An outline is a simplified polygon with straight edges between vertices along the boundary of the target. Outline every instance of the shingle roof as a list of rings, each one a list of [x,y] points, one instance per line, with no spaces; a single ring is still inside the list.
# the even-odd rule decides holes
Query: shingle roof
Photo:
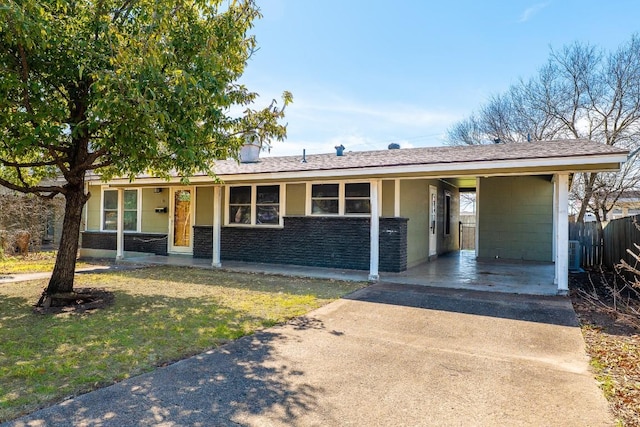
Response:
[[[579,140],[557,140],[553,141],[465,146],[451,146],[411,148],[388,150],[345,152],[343,156],[338,156],[334,153],[327,154],[307,155],[305,164],[301,162],[303,156],[263,157],[256,163],[239,163],[233,160],[216,161],[215,171],[216,175],[225,175],[328,170],[413,165],[420,165],[475,162],[490,162],[502,160],[537,159],[569,157],[597,156],[611,154],[626,154],[625,150],[603,144]]]

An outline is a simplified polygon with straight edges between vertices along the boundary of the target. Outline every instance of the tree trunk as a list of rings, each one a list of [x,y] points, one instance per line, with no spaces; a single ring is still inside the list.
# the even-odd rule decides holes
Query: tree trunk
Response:
[[[593,187],[598,173],[583,173],[585,184],[585,193],[581,201],[581,205],[580,210],[576,219],[576,222],[584,222],[584,217],[586,213],[587,208],[593,196]]]
[[[45,296],[59,293],[72,292],[73,290],[76,260],[79,243],[79,235],[82,218],[82,211],[85,204],[88,199],[84,192],[84,184],[79,184],[73,185],[69,184],[66,187],[67,191],[65,195],[66,200],[65,205],[65,213],[63,223],[62,234],[54,269],[47,288],[44,293]]]

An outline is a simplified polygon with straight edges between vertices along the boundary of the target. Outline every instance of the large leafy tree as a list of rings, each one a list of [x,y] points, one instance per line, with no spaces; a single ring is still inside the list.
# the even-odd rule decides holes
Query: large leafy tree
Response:
[[[251,108],[258,95],[237,82],[256,47],[256,41],[249,32],[260,13],[253,0],[224,1],[214,0],[9,0],[0,6],[0,184],[14,190],[50,197],[60,194],[66,199],[62,238],[55,267],[45,295],[72,292],[82,210],[90,195],[85,192],[85,177],[88,172],[100,174],[104,179],[116,176],[134,177],[142,172],[164,177],[174,174],[187,178],[197,172],[210,172],[215,160],[236,156],[245,134],[257,135],[262,141],[281,140],[286,136],[286,128],[278,122],[292,96],[285,91],[281,107],[273,103],[261,109]]]
[[[494,96],[476,113],[452,126],[447,134],[451,144],[471,144],[492,143],[498,140],[506,143],[532,140],[585,139],[628,149],[633,154],[620,173],[587,173],[575,175],[572,187],[572,196],[579,208],[578,219],[582,220],[588,208],[604,220],[621,194],[640,185],[640,174],[635,160],[640,146],[640,38],[634,35],[630,40],[611,53],[587,44],[576,43],[551,52],[548,62],[531,79],[518,81],[504,93]]]

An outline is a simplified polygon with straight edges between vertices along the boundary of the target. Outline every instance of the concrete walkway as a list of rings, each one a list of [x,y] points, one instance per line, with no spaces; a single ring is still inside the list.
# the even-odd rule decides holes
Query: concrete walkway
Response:
[[[475,251],[454,251],[399,273],[381,272],[380,277],[381,282],[446,288],[535,295],[557,295],[557,287],[554,283],[554,265],[550,263],[518,262],[499,260],[476,260]],[[274,274],[298,277],[313,277],[339,280],[368,281],[368,271],[291,265],[271,264],[235,261],[223,261],[222,269],[228,271]],[[172,255],[167,256],[149,255],[126,258],[117,262],[121,265],[133,264],[186,266],[211,269],[211,259],[194,258],[189,255]]]
[[[214,350],[155,371],[67,401],[7,424],[15,426],[384,426],[612,426],[605,399],[589,371],[582,337],[568,298],[496,294],[463,290],[438,289],[421,286],[378,284],[359,291],[288,324],[271,328]]]

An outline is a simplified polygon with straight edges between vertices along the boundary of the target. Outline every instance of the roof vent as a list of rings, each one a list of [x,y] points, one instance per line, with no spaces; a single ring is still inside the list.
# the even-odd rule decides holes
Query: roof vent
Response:
[[[492,141],[496,144],[500,144],[501,143],[501,139],[499,138],[497,138]]]
[[[343,156],[345,148],[342,144],[338,146],[333,147],[336,149],[336,155],[339,156]]]
[[[389,150],[400,149],[400,144],[396,143],[392,143],[388,145],[388,148]]]
[[[301,163],[307,163],[306,156],[306,149],[303,149],[303,151]]]

